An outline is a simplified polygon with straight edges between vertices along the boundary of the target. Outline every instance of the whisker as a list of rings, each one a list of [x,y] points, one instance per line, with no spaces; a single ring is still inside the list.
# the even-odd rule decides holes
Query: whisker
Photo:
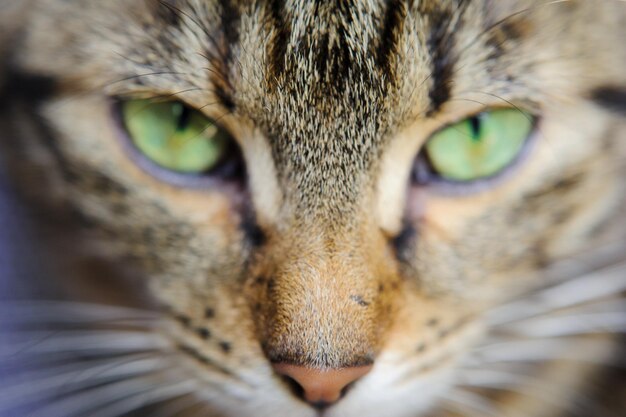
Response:
[[[572,0],[554,0],[547,3],[530,7],[514,12],[492,24],[486,28],[464,45],[462,49],[457,53],[457,57],[461,57],[470,50],[470,49],[487,36],[494,30],[506,24],[513,19],[518,18],[525,14],[534,12],[541,8],[570,1]]]
[[[601,271],[619,264],[623,264],[626,259],[626,236],[618,239],[595,245],[592,249],[587,249],[580,251],[572,256],[562,260],[555,262],[546,269],[542,274],[546,281],[553,284],[561,282]]]
[[[581,304],[553,310],[549,310],[540,314],[530,314],[529,317],[524,317],[506,324],[506,326],[499,326],[492,328],[492,332],[509,332],[510,330],[527,323],[540,323],[544,320],[548,320],[560,318],[566,320],[571,317],[579,315],[616,314],[626,314],[626,300],[622,298],[604,298]],[[532,304],[531,300],[528,304]]]
[[[207,414],[208,412],[208,407],[205,402],[204,404],[197,404],[184,411],[184,417],[205,417],[211,414]]]
[[[74,365],[71,371],[52,374],[53,369],[49,370],[49,376],[35,379],[21,376],[24,382],[4,388],[0,389],[0,410],[2,404],[14,406],[19,405],[27,405],[54,397],[58,397],[98,385],[148,374],[167,368],[162,358],[153,357],[146,359],[143,354],[143,360],[138,356],[117,360],[98,361],[96,366]]]
[[[192,23],[199,28],[211,43],[213,44],[215,52],[217,52],[219,58],[224,62],[228,62],[228,57],[224,55],[222,48],[220,48],[220,44],[213,35],[207,26],[203,25],[201,21],[190,14],[179,8],[173,5],[162,0],[159,0],[159,3],[163,6],[183,16]],[[185,25],[188,25],[188,22],[184,21]]]
[[[173,417],[178,416],[184,413],[186,416],[192,409],[199,408],[205,404],[205,401],[197,399],[192,396],[185,396],[178,399],[172,400],[159,409],[152,413],[150,417]]]
[[[185,72],[169,71],[155,71],[151,72],[142,74],[138,74],[117,79],[110,81],[106,83],[102,84],[96,88],[94,88],[92,92],[97,91],[104,90],[117,84],[129,81],[137,80],[146,77],[153,77],[167,75],[173,75],[184,76],[189,74]]]
[[[53,301],[12,301],[0,303],[0,320],[15,321],[20,323],[32,320],[37,322],[52,323],[57,321],[65,323],[87,323],[121,321],[127,320],[132,321],[156,321],[161,317],[158,313],[149,311],[101,304],[93,304],[73,302]]]
[[[63,417],[84,416],[90,411],[114,402],[123,400],[132,396],[152,391],[162,386],[155,384],[155,380],[160,374],[154,374],[150,376],[143,376],[115,382],[102,386],[91,388],[65,398],[58,400],[39,408],[29,415],[32,417],[39,416],[54,417]]]
[[[461,385],[465,385],[473,387],[484,387],[489,388],[500,387],[504,388],[523,384],[528,380],[529,376],[517,373],[479,368],[481,369],[462,369],[457,376],[458,381],[456,384]]]
[[[33,354],[37,355],[64,352],[91,352],[112,354],[117,353],[128,353],[149,350],[163,350],[171,346],[167,340],[155,333],[99,331],[93,331],[61,336],[55,336],[56,332],[49,333],[50,337],[43,337],[39,340],[22,342],[22,346],[0,346],[0,357],[18,357]]]
[[[556,285],[532,294],[530,297],[495,308],[487,314],[487,323],[491,326],[500,326],[558,309],[588,302],[610,296],[619,294],[626,289],[626,262],[602,271],[598,271],[582,277]]]
[[[544,318],[520,323],[509,326],[507,330],[522,334],[529,337],[553,337],[596,333],[600,332],[605,333],[619,333],[626,332],[626,307],[624,311],[612,313],[596,313]]]
[[[459,386],[466,386],[476,388],[514,393],[540,401],[562,409],[573,409],[576,404],[576,399],[566,399],[562,398],[562,393],[555,389],[552,382],[525,375],[518,375],[506,372],[478,370],[468,373],[468,380],[459,382]]]
[[[140,393],[101,409],[96,412],[90,414],[90,417],[116,417],[125,415],[133,411],[142,409],[151,405],[177,398],[189,395],[197,389],[196,384],[191,381],[184,381],[155,389],[145,393]]]
[[[563,338],[557,339],[525,340],[500,342],[477,348],[475,352],[476,357],[469,361],[475,360],[475,365],[481,366],[489,363],[508,362],[534,362],[552,360],[558,360],[573,361],[603,365],[624,366],[624,359],[611,358],[616,346],[606,340]]]
[[[502,411],[496,408],[492,402],[477,394],[469,392],[460,388],[453,388],[448,391],[444,396],[440,397],[445,401],[454,409],[464,415],[466,415],[468,408],[476,412],[473,416],[479,416],[483,417],[487,416],[494,417],[503,417]]]

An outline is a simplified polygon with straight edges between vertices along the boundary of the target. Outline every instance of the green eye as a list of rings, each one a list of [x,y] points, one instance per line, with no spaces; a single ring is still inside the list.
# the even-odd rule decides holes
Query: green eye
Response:
[[[532,131],[534,123],[532,116],[517,109],[503,109],[486,112],[459,122],[440,131],[431,138],[426,145],[426,153],[432,167],[438,175],[445,179],[458,182],[467,182],[496,175],[514,161],[522,150],[527,139]]]
[[[171,171],[189,174],[198,174],[209,171],[219,165],[222,160],[228,152],[231,140],[228,134],[199,112],[191,109],[180,102],[160,102],[156,103],[149,100],[131,100],[122,104],[122,117],[131,140],[135,146],[143,155],[156,164]]]

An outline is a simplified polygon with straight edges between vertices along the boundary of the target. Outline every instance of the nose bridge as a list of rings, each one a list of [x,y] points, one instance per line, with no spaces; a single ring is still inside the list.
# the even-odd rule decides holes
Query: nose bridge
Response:
[[[322,97],[310,96],[298,88],[292,93],[303,98],[295,103],[287,101],[281,114],[287,113],[294,116],[286,119],[282,117],[268,124],[268,133],[279,182],[285,191],[285,206],[287,210],[282,216],[304,219],[331,220],[338,223],[355,214],[371,190],[371,175],[377,160],[376,156],[383,142],[384,135],[380,134],[381,129],[373,118],[362,119],[362,114],[354,114],[354,103],[362,103],[363,108],[374,104],[362,97],[335,97],[326,95]]]
[[[385,305],[379,293],[380,281],[385,278],[379,272],[385,269],[380,264],[381,260],[371,254],[372,249],[364,246],[364,242],[371,242],[370,238],[363,237],[364,230],[322,230],[318,228],[289,238],[279,239],[290,244],[276,249],[279,253],[270,285],[264,295],[262,304],[266,306],[265,323],[261,324],[265,331],[263,343],[267,354],[271,361],[315,368],[330,369],[371,365],[379,347],[381,330],[384,320],[380,317]]]

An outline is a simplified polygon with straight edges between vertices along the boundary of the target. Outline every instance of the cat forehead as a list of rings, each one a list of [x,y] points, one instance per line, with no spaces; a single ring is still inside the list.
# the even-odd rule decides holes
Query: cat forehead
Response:
[[[473,35],[492,24],[498,14],[510,13],[510,2],[501,0],[495,8],[489,0],[363,1],[343,1],[279,0],[264,2],[192,0],[154,2],[155,15],[160,25],[169,29],[156,41],[175,44],[159,52],[173,52],[168,59],[178,60],[189,51],[168,36],[204,37],[207,46],[201,51],[209,59],[212,73],[211,85],[224,105],[231,110],[236,106],[240,113],[247,113],[272,136],[297,132],[300,125],[309,126],[318,133],[326,126],[336,132],[333,120],[340,119],[343,126],[347,126],[350,114],[360,129],[366,132],[374,128],[379,134],[388,126],[416,111],[433,114],[451,97],[452,83],[457,65],[464,57],[456,48],[466,29],[474,30]],[[510,21],[504,28],[509,38],[520,33]],[[302,121],[293,116],[286,120],[284,114],[303,115]],[[496,44],[498,30],[494,30],[492,44]],[[482,46],[485,40],[482,36],[476,46]]]
[[[293,134],[295,118],[284,119],[285,112],[301,114],[313,111],[306,123],[324,121],[324,126],[336,129],[329,119],[341,119],[346,126],[347,116],[359,111],[360,115],[353,115],[354,123],[362,124],[365,119],[380,131],[416,110],[433,114],[451,97],[452,82],[458,69],[482,69],[483,62],[477,61],[470,65],[458,65],[471,51],[460,53],[457,47],[464,39],[488,28],[495,45],[500,29],[507,30],[506,36],[517,35],[520,31],[510,29],[523,15],[495,29],[489,27],[499,15],[509,14],[512,9],[510,1],[472,0],[378,0],[348,1],[276,0],[264,2],[237,0],[174,0],[90,2],[43,0],[57,18],[63,20],[63,28],[52,22],[55,31],[67,32],[68,44],[63,47],[64,51],[75,51],[75,56],[60,56],[66,64],[65,74],[99,66],[91,63],[100,60],[99,71],[129,77],[126,84],[139,83],[139,89],[152,87],[161,92],[187,85],[211,91],[229,111],[236,107],[240,114],[246,113],[268,131],[284,125],[284,131]],[[474,45],[479,49],[488,39],[481,35]],[[150,76],[132,77],[150,71]],[[276,136],[281,132],[267,132]]]
[[[455,42],[455,31],[461,23],[461,16],[471,2],[464,1],[413,2],[399,1],[323,2],[315,1],[278,1],[251,3],[220,2],[204,8],[210,2],[180,1],[174,6],[160,4],[160,8],[177,16],[168,20],[191,27],[196,31],[201,30],[195,22],[207,22],[210,33],[207,55],[215,72],[212,83],[227,106],[237,105],[240,112],[247,112],[273,136],[293,135],[306,125],[320,135],[326,126],[337,132],[332,120],[341,120],[342,126],[348,126],[351,113],[360,112],[352,118],[362,131],[384,127],[382,119],[391,108],[397,113],[403,110],[399,103],[414,105],[415,100],[401,91],[404,83],[418,83],[420,77],[431,101],[422,103],[434,111],[448,98],[454,60],[451,49]],[[303,116],[285,119],[285,113]],[[422,89],[413,88],[412,93],[421,93]],[[300,132],[306,136],[311,132]]]
[[[277,1],[263,7],[243,7],[235,23],[232,12],[224,13],[240,28],[226,35],[229,64],[223,66],[221,81],[225,88],[223,96],[229,97],[240,112],[250,116],[264,131],[271,145],[279,176],[297,191],[299,210],[310,212],[319,204],[326,216],[331,209],[343,214],[357,200],[386,139],[402,118],[415,109],[435,112],[448,97],[454,60],[448,54],[455,41],[453,31],[468,3],[439,2],[435,11],[434,3],[411,4],[403,1],[381,2],[316,2],[310,1],[288,2]],[[222,59],[217,59],[215,67],[220,68]],[[420,83],[427,88],[413,88]]]
[[[217,100],[227,112],[250,119],[266,136],[280,179],[287,188],[297,189],[298,204],[309,209],[318,205],[341,204],[340,214],[359,197],[363,185],[372,178],[372,170],[387,139],[403,123],[420,115],[435,115],[452,96],[453,85],[460,71],[478,71],[489,76],[481,59],[467,65],[463,60],[472,53],[458,47],[469,36],[476,36],[494,23],[487,0],[393,1],[333,1],[277,0],[264,2],[197,0],[90,2],[43,0],[53,6],[71,45],[57,45],[65,63],[62,74],[84,71],[101,85],[103,76],[111,74],[124,82],[113,81],[112,86],[130,85],[127,91],[166,93],[195,90],[209,94],[203,100]],[[481,37],[472,45],[479,49],[486,41]],[[55,60],[45,59],[45,66],[54,65]],[[519,32],[510,29],[508,38]]]
[[[217,83],[222,98],[235,100],[237,93],[244,95],[242,103],[261,102],[268,95],[281,103],[281,114],[288,106],[314,108],[326,115],[335,113],[338,106],[353,109],[356,104],[361,108],[389,103],[401,83],[418,81],[411,76],[429,74],[423,85],[429,86],[430,110],[436,111],[448,98],[455,58],[452,51],[457,31],[462,23],[462,16],[472,2],[463,0],[417,1],[396,0],[392,1],[277,1],[255,3],[222,1],[215,3],[189,0],[158,4],[165,17],[175,25],[190,20],[197,22],[209,21],[211,25],[203,29],[210,31],[211,60],[221,79]],[[424,65],[423,74],[411,74],[412,69]],[[273,119],[268,125],[276,126]],[[377,114],[383,109],[375,108]],[[405,103],[409,97],[402,97]]]

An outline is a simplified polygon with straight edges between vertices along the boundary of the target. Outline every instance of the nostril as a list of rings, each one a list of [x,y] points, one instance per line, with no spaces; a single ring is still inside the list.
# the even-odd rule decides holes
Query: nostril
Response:
[[[306,401],[305,389],[294,379],[286,375],[281,375],[282,379],[287,385],[294,396],[304,401]],[[328,402],[324,401],[320,401],[312,403],[311,402],[311,406],[321,411],[331,406],[332,404]],[[353,382],[342,389],[340,393],[339,399],[343,398],[347,393],[354,385]]]
[[[303,400],[304,400],[305,394],[304,388],[294,379],[292,377],[285,375],[281,375],[282,378],[286,383],[289,387],[293,395]]]
[[[317,408],[326,408],[336,402],[345,395],[350,386],[370,371],[371,366],[367,366],[338,369],[320,369],[310,368],[282,363],[274,365],[275,371],[282,376],[292,389],[293,393],[298,397],[308,402],[313,406]]]
[[[340,398],[342,398],[353,388],[356,383],[357,382],[353,382],[351,383],[350,383],[343,388],[340,393]]]

